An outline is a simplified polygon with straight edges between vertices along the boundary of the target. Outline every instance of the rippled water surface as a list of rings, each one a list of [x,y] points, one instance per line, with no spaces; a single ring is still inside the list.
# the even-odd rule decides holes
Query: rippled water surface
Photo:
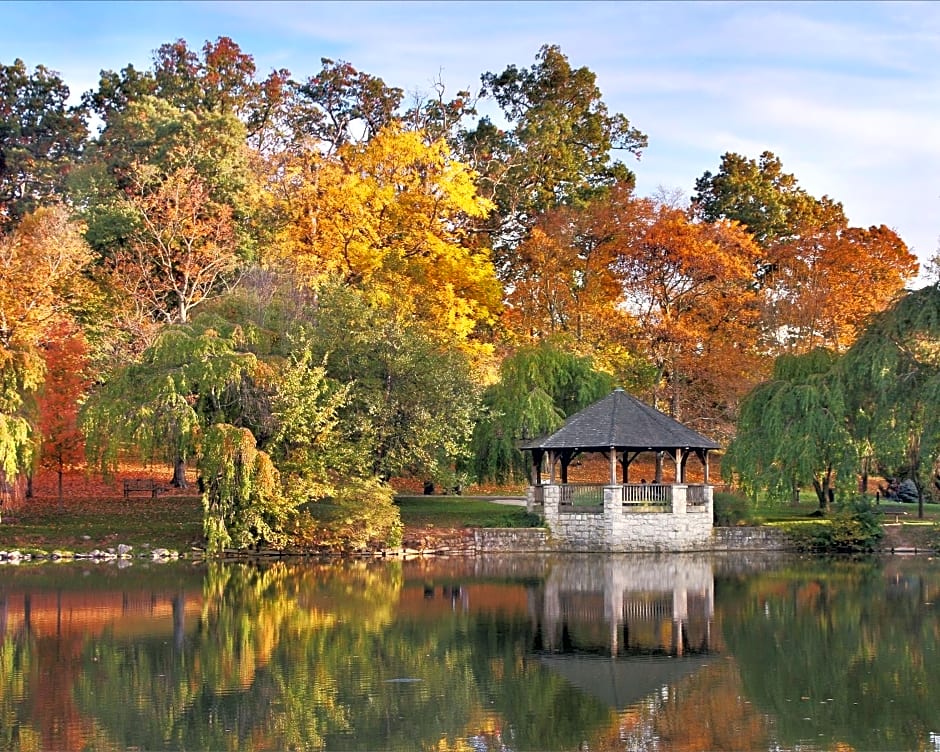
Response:
[[[920,557],[863,562],[814,559],[636,555],[632,556],[488,557],[405,561],[297,562],[109,566],[54,565],[0,566],[0,750],[288,750],[940,750],[940,563]]]

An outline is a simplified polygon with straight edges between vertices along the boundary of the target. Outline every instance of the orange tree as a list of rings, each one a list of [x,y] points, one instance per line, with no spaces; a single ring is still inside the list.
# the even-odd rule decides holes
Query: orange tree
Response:
[[[755,324],[759,311],[751,274],[758,250],[747,233],[737,223],[722,221],[713,223],[695,222],[681,208],[643,199],[632,208],[615,240],[619,251],[617,270],[623,289],[623,305],[636,318],[638,336],[633,345],[656,367],[653,387],[654,404],[659,402],[672,416],[714,431],[725,428],[730,416],[719,412],[733,406],[760,371],[760,336]]]
[[[62,318],[48,329],[42,349],[45,365],[45,379],[36,397],[37,427],[39,442],[38,462],[40,467],[56,471],[58,481],[58,498],[61,505],[63,494],[63,474],[67,470],[84,465],[84,437],[78,421],[79,404],[91,383],[87,344],[80,327]]]
[[[867,228],[850,227],[841,204],[828,197],[815,198],[800,187],[795,176],[784,172],[781,161],[772,152],[764,152],[757,161],[732,153],[724,154],[718,173],[707,172],[696,181],[693,208],[697,216],[709,222],[727,218],[741,223],[753,236],[760,250],[753,269],[754,283],[761,291],[764,327],[770,352],[802,353],[823,345],[841,352],[854,341],[867,317],[888,307],[918,270],[916,258],[893,231],[883,226]]]
[[[7,493],[18,475],[31,467],[36,437],[32,397],[43,384],[45,369],[41,346],[52,331],[51,327],[68,309],[70,284],[90,259],[89,251],[81,236],[81,228],[69,220],[68,212],[62,206],[42,207],[23,218],[10,234],[0,236],[0,470]]]

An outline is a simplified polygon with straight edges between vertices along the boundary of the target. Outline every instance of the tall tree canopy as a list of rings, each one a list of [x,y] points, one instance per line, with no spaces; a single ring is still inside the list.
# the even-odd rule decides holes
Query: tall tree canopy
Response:
[[[87,134],[84,108],[67,105],[70,91],[58,74],[39,64],[31,74],[22,60],[18,59],[11,65],[0,65],[0,232],[7,232],[25,216],[40,206],[61,201],[66,191],[66,177],[81,153]]]
[[[487,224],[497,256],[497,268],[503,282],[514,282],[520,277],[512,250],[525,237],[541,213],[560,204],[578,203],[619,182],[633,184],[634,176],[624,163],[611,157],[613,151],[624,151],[638,156],[647,143],[647,137],[631,125],[624,114],[608,112],[593,72],[585,67],[573,68],[559,47],[546,45],[538,52],[535,63],[528,69],[510,65],[501,73],[486,73],[481,77],[483,98],[491,97],[498,104],[509,127],[501,129],[488,118],[482,118],[473,131],[465,132],[461,152],[480,174],[479,183],[482,194],[494,202],[496,209]]]
[[[763,326],[773,352],[806,352],[820,346],[842,351],[853,342],[865,320],[891,303],[918,271],[917,260],[896,233],[886,227],[856,228],[849,225],[841,204],[825,196],[819,200],[805,191],[792,174],[785,173],[780,159],[770,152],[764,152],[757,161],[731,152],[723,155],[718,173],[707,172],[696,181],[692,207],[699,217],[709,222],[728,219],[738,221],[753,235],[762,252],[754,264],[754,281],[763,298]]]
[[[490,204],[477,195],[469,170],[452,158],[444,141],[426,144],[420,135],[392,125],[364,144],[346,144],[332,158],[309,155],[276,187],[285,220],[278,253],[281,261],[297,271],[312,287],[334,275],[379,301],[391,301],[403,311],[409,311],[459,341],[467,341],[478,327],[492,323],[498,310],[500,293],[488,251],[467,241],[468,219],[485,216]]]

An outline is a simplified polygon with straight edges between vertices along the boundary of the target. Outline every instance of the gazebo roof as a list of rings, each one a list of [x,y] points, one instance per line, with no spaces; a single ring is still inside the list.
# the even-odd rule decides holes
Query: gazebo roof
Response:
[[[638,400],[623,390],[618,388],[606,397],[569,417],[561,428],[550,435],[524,442],[519,447],[524,450],[553,450],[606,451],[613,447],[621,450],[650,451],[682,449],[693,450],[709,450],[721,448],[719,444],[687,427],[670,417]]]

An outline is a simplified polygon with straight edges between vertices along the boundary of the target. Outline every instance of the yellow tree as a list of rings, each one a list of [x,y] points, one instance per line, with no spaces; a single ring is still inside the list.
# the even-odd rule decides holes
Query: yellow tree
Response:
[[[501,293],[488,251],[470,243],[468,219],[485,215],[491,206],[477,195],[470,170],[452,158],[444,141],[427,144],[421,134],[389,125],[368,142],[342,145],[333,158],[306,152],[281,165],[276,193],[285,219],[278,249],[281,261],[294,268],[310,287],[335,276],[373,295],[375,299],[432,324],[440,333],[459,343],[468,344],[478,328],[496,319]]]
[[[4,483],[3,494],[10,494],[12,481],[30,465],[34,443],[32,423],[27,400],[43,383],[44,367],[41,345],[57,316],[67,309],[68,289],[73,278],[90,261],[90,252],[82,237],[82,228],[70,221],[67,210],[61,206],[42,207],[24,218],[11,233],[0,237],[0,472]]]

